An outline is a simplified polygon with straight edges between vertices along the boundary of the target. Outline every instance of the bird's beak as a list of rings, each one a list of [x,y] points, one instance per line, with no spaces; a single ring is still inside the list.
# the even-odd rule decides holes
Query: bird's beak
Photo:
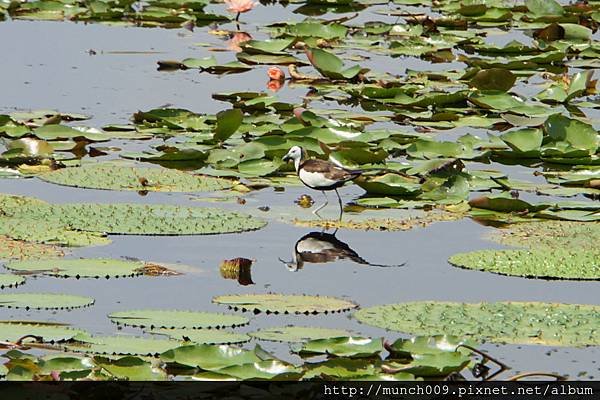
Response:
[[[282,159],[283,162],[289,162],[291,159],[292,158],[288,155],[290,154],[286,154]]]

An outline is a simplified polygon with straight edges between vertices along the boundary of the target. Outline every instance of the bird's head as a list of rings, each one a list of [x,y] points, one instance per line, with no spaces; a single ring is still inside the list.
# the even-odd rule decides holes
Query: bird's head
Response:
[[[303,155],[303,149],[299,146],[292,146],[288,152],[282,159],[285,162],[293,161],[296,163],[300,161],[302,159]]]

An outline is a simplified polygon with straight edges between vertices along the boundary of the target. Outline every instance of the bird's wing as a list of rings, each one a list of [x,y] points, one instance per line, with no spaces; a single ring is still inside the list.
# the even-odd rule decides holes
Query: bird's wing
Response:
[[[338,181],[343,181],[353,179],[357,177],[359,173],[352,171],[347,170],[336,165],[330,162],[318,159],[312,159],[304,161],[304,162],[299,166],[308,172],[312,172],[321,173],[327,179]]]

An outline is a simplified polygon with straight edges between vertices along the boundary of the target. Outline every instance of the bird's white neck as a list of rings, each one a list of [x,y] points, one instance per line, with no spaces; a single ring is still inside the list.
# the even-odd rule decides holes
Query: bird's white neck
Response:
[[[296,172],[298,173],[300,168],[301,158],[299,157],[295,159],[294,160],[294,164]]]

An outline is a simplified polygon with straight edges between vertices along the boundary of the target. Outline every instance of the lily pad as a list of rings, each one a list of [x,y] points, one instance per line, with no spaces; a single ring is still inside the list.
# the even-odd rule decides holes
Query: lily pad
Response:
[[[84,331],[60,325],[45,324],[41,324],[36,321],[26,322],[25,320],[20,322],[0,322],[0,340],[14,342],[28,335],[41,337],[43,341],[49,343],[65,341],[73,339],[77,335],[84,334]],[[29,340],[34,340],[32,339],[25,339],[25,343]]]
[[[600,344],[600,337],[596,334],[598,317],[600,319],[600,306],[589,305],[530,302],[464,303],[420,301],[371,307],[359,310],[354,316],[360,322],[382,328],[418,335],[426,335],[445,334],[490,341],[496,343],[535,344],[550,346],[583,346]]]
[[[164,310],[132,310],[112,313],[108,316],[114,323],[151,329],[158,328],[164,328],[173,329],[177,328],[196,329],[235,327],[242,326],[248,324],[248,319],[242,316],[214,313],[186,311]]]
[[[33,243],[12,239],[3,235],[0,235],[0,260],[13,260],[34,259],[56,257],[60,257],[64,255],[63,251],[57,247],[43,244]]]
[[[21,277],[23,276],[8,274],[0,274],[0,289],[10,288],[11,287],[15,287],[24,283],[25,282],[25,278]]]
[[[80,278],[94,278],[129,277],[143,274],[143,268],[145,263],[141,261],[133,261],[114,259],[41,259],[43,260],[23,261],[18,261],[5,264],[6,269],[20,272],[35,273],[46,275],[69,278],[69,277]]]
[[[52,293],[11,293],[9,294],[0,294],[0,307],[31,309],[43,310],[41,309],[54,310],[72,309],[90,306],[94,303],[94,299],[90,297]]]
[[[550,249],[559,247],[563,248],[576,250],[583,253],[594,252],[597,248],[596,244],[600,239],[600,223],[584,223],[568,221],[538,221],[531,222],[512,224],[507,228],[494,231],[490,236],[490,238],[503,244],[512,246],[525,247],[534,250],[542,247]]]
[[[463,268],[496,273],[504,275],[519,276],[531,278],[585,280],[600,280],[600,251],[583,251],[577,248],[572,249],[566,248],[542,248],[527,250],[484,250],[457,254],[450,257],[449,261],[452,265]]]
[[[52,222],[58,222],[79,230],[91,232],[100,232],[112,234],[163,235],[184,235],[233,233],[259,229],[265,226],[266,222],[244,214],[216,208],[188,207],[169,205],[145,204],[111,204],[75,203],[71,204],[50,205],[45,204],[28,207],[16,207],[11,209],[12,216],[17,217],[24,216]]]
[[[168,363],[174,363],[185,366],[194,367],[198,367],[204,370],[214,371],[235,365],[241,365],[263,361],[263,358],[259,357],[256,350],[252,351],[226,345],[205,345],[196,345],[184,346],[172,349],[165,352],[160,355],[161,360]]]
[[[247,342],[252,338],[245,333],[236,333],[219,329],[163,329],[152,329],[149,333],[155,334],[166,335],[175,340],[183,340],[187,342],[192,342],[196,344],[234,344]]]
[[[323,354],[341,357],[349,357],[353,358],[372,357],[376,356],[383,351],[383,341],[381,338],[375,339],[356,337],[340,337],[336,338],[318,339],[309,341],[303,344],[297,351],[302,355],[318,355]]]
[[[97,232],[84,232],[70,227],[68,223],[63,222],[50,219],[42,219],[26,214],[17,218],[11,217],[0,217],[0,233],[18,240],[25,240],[30,242],[73,247],[92,246],[108,245],[111,241],[105,234]],[[31,258],[47,258],[45,257],[28,257]]]
[[[160,168],[146,168],[121,166],[105,164],[97,164],[82,167],[64,168],[45,174],[40,175],[39,178],[52,183],[69,186],[97,189],[116,190],[151,191],[168,192],[193,192],[216,191],[230,188],[233,184],[232,180],[193,175],[188,173],[175,170]]]
[[[334,338],[341,337],[350,336],[349,332],[344,330],[313,327],[293,326],[286,326],[284,327],[266,328],[250,333],[250,336],[260,340],[284,342],[292,342],[292,343],[309,341],[310,340]]]
[[[236,295],[218,296],[212,299],[214,303],[226,305],[235,310],[250,311],[257,313],[263,312],[277,314],[308,314],[331,313],[347,311],[358,307],[355,303],[337,298],[324,296],[293,295],[273,294],[250,294],[246,295]]]
[[[155,356],[168,350],[180,346],[181,342],[173,340],[163,339],[153,339],[128,336],[93,336],[81,335],[75,338],[82,343],[67,344],[66,349],[74,352],[100,354],[117,355],[129,355],[133,354],[147,356]]]

